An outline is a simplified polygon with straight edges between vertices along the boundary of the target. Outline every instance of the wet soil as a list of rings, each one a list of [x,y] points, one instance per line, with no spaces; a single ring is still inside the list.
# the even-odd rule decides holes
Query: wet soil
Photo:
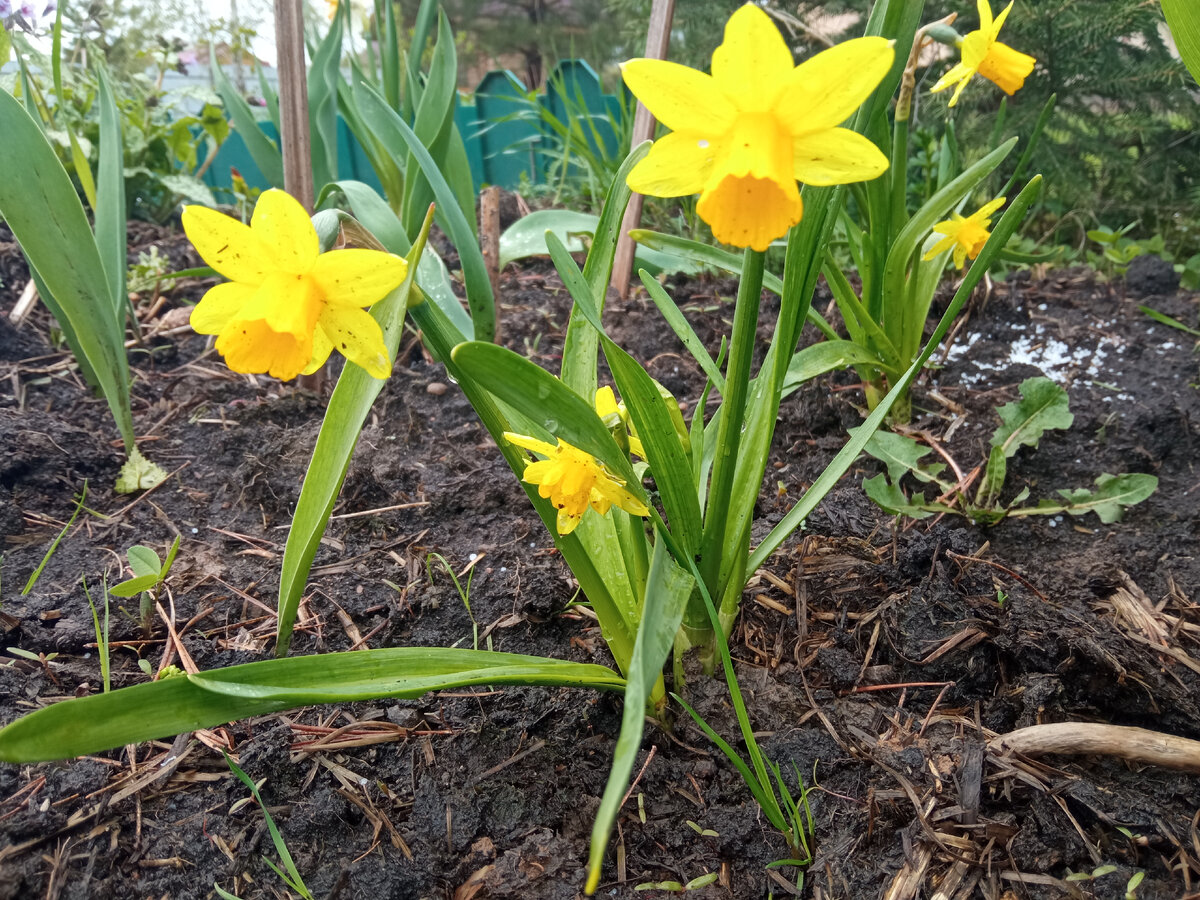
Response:
[[[1200,776],[1098,756],[1015,757],[987,746],[990,738],[1030,724],[1071,721],[1133,725],[1200,740],[1200,564],[1196,547],[1200,514],[1200,362],[1191,339],[1143,316],[1138,301],[1195,325],[1196,297],[1095,283],[1086,272],[1062,272],[1035,281],[1023,272],[977,296],[945,362],[916,389],[914,423],[967,473],[984,460],[997,406],[1016,398],[1020,381],[1042,372],[1069,386],[1075,425],[1013,458],[1005,495],[1089,486],[1100,473],[1153,472],[1160,490],[1112,526],[1087,518],[1007,520],[987,530],[950,518],[896,523],[865,499],[860,483],[880,469],[864,457],[749,585],[732,650],[766,755],[809,784],[816,853],[800,893],[815,898],[1121,898],[1138,872],[1137,898],[1178,898],[1200,890]],[[255,781],[314,897],[474,899],[580,897],[589,836],[620,722],[620,699],[572,690],[506,688],[434,694],[421,700],[308,708],[67,763],[0,766],[0,898],[196,898],[216,896],[213,883],[244,898],[288,895],[263,858],[276,856],[262,816],[218,752],[227,749]],[[39,308],[17,326],[7,318],[26,279],[18,252],[0,242],[0,601],[0,723],[56,700],[100,689],[92,620],[82,582],[114,581],[128,547],[183,541],[163,609],[201,670],[263,658],[271,652],[279,564],[290,516],[323,411],[323,398],[270,380],[230,374],[201,338],[175,327],[207,284],[183,282],[158,309],[142,300],[149,345],[133,350],[135,416],[145,453],[172,474],[161,487],[133,498],[111,492],[122,454],[105,406],[84,388]],[[368,423],[313,571],[292,652],[414,645],[471,645],[472,619],[434,553],[470,581],[470,608],[484,644],[503,650],[609,663],[595,620],[575,606],[576,586],[471,408],[411,335]],[[717,876],[697,897],[766,898],[795,894],[796,868],[767,868],[787,853],[734,770],[688,720],[668,732],[649,727],[599,897],[670,896],[643,886]],[[848,372],[806,386],[785,401],[760,506],[763,529],[787,512],[861,420],[862,394]],[[501,276],[504,342],[554,369],[569,306],[559,279],[537,264]],[[686,404],[697,400],[703,379],[642,296],[608,309],[612,333]],[[114,685],[132,684],[179,660],[160,617],[144,633],[134,602],[113,616]],[[732,282],[700,278],[669,285],[704,340],[714,348],[731,323]],[[690,700],[729,741],[738,735],[722,681],[692,681]],[[135,236],[134,252],[153,243],[178,266],[195,264],[179,235],[152,230]],[[28,595],[20,590],[70,516],[86,480],[87,502]]]

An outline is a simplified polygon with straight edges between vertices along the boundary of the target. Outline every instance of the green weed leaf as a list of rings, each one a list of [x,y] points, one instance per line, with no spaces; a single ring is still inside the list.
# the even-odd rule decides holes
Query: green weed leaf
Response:
[[[1006,457],[1011,458],[1020,446],[1036,447],[1045,431],[1053,429],[1067,430],[1073,424],[1073,416],[1070,412],[1067,392],[1051,380],[1042,375],[1025,380],[1019,387],[1022,400],[998,408],[997,412],[1003,423],[993,435],[990,442],[992,446],[1002,448]]]
[[[909,437],[885,431],[874,431],[868,440],[863,450],[886,465],[888,480],[897,486],[906,472],[910,472],[921,481],[930,482],[945,468],[944,463],[922,468],[921,460],[931,452],[930,448]],[[848,430],[851,435],[855,436],[866,427],[861,425]]]
[[[1071,505],[1065,510],[1072,515],[1079,516],[1094,511],[1104,524],[1120,521],[1125,508],[1144,501],[1157,489],[1158,477],[1141,473],[1128,473],[1117,476],[1102,474],[1096,480],[1096,487],[1094,491],[1086,489],[1062,490],[1058,491]]]
[[[977,496],[977,504],[983,508],[992,505],[999,496],[1006,478],[1007,462],[1021,446],[1036,447],[1045,431],[1053,429],[1067,430],[1073,422],[1067,392],[1049,378],[1038,376],[1023,381],[1019,387],[1022,400],[999,407],[996,411],[1003,423],[994,433],[990,441],[992,449]]]
[[[157,554],[152,548],[142,545],[136,545],[127,550],[127,555],[131,569],[136,576],[159,576],[162,568],[160,559]]]
[[[895,515],[904,515],[916,519],[926,518],[934,513],[925,508],[925,498],[923,492],[914,494],[911,499],[906,497],[897,484],[888,482],[887,478],[883,473],[864,480],[863,487],[868,497],[886,512]]]

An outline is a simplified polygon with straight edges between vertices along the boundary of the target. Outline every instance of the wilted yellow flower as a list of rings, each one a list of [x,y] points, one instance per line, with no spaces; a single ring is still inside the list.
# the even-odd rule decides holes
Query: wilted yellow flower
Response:
[[[393,254],[367,249],[339,249],[319,254],[319,240],[308,214],[299,202],[281,190],[268,190],[259,197],[249,227],[233,218],[199,205],[187,205],[182,216],[184,231],[205,262],[230,281],[211,288],[192,311],[190,322],[197,333],[217,335],[216,348],[231,370],[244,373],[267,373],[284,381],[317,370],[335,349],[376,378],[386,378],[392,369],[380,326],[363,308],[378,302],[404,281],[408,262]]]
[[[990,235],[991,215],[1003,205],[1006,198],[1001,197],[990,201],[966,218],[956,213],[951,220],[940,222],[933,227],[934,232],[944,235],[942,239],[924,255],[923,259],[928,260],[953,247],[953,258],[956,266],[961,269],[966,258],[976,259]]]
[[[965,87],[977,73],[994,82],[1010,96],[1023,86],[1024,80],[1032,71],[1036,61],[1034,57],[1018,51],[997,40],[999,32],[1013,6],[1013,1],[993,20],[988,0],[977,0],[981,28],[968,34],[963,39],[961,47],[961,61],[943,76],[931,90],[937,92],[956,84],[958,85],[948,105],[953,107]]]
[[[527,436],[506,432],[504,436],[510,443],[547,458],[527,463],[522,480],[537,487],[541,497],[548,498],[558,511],[557,530],[560,535],[568,535],[576,528],[589,506],[603,516],[614,505],[633,515],[649,516],[649,509],[626,489],[624,481],[611,473],[591,455],[559,439],[556,446]]]
[[[856,38],[822,52],[797,66],[782,36],[765,11],[748,2],[727,21],[723,42],[712,55],[711,75],[668,61],[636,58],[621,65],[626,85],[671,133],[656,141],[647,156],[629,173],[628,184],[634,190],[651,196],[674,197],[700,193],[697,212],[721,242],[762,251],[802,218],[802,202],[796,181],[819,186],[873,180],[889,167],[885,155],[865,137],[840,126],[870,94],[893,65],[892,42],[880,37]]]
[[[629,452],[645,460],[646,456],[642,442],[637,436],[625,410],[617,401],[612,387],[607,386],[597,389],[595,396],[595,410],[602,420],[611,415],[616,415],[621,421],[626,430]]]

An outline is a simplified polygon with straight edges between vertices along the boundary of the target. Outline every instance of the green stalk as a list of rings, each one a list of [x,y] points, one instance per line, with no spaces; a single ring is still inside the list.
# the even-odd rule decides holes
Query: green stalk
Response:
[[[717,442],[700,551],[700,567],[705,583],[714,591],[719,577],[726,524],[745,416],[745,409],[760,306],[765,258],[764,253],[747,248],[745,255],[735,312]],[[703,605],[692,601],[685,617],[685,627],[697,629],[701,636],[709,633],[708,614]]]

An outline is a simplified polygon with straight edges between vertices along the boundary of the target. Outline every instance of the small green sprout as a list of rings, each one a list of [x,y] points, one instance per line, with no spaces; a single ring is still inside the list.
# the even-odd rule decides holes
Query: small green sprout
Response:
[[[143,626],[147,631],[159,590],[167,577],[175,559],[180,543],[178,535],[173,542],[164,561],[160,560],[156,552],[151,548],[144,545],[136,545],[127,550],[127,558],[134,577],[113,586],[109,592],[113,597],[128,598],[141,594],[140,615]]]
[[[674,893],[683,893],[698,890],[713,884],[719,877],[717,873],[710,873],[694,878],[685,884],[678,881],[670,880],[658,882],[648,882],[637,885],[632,889],[636,892],[655,890],[667,891]]]

